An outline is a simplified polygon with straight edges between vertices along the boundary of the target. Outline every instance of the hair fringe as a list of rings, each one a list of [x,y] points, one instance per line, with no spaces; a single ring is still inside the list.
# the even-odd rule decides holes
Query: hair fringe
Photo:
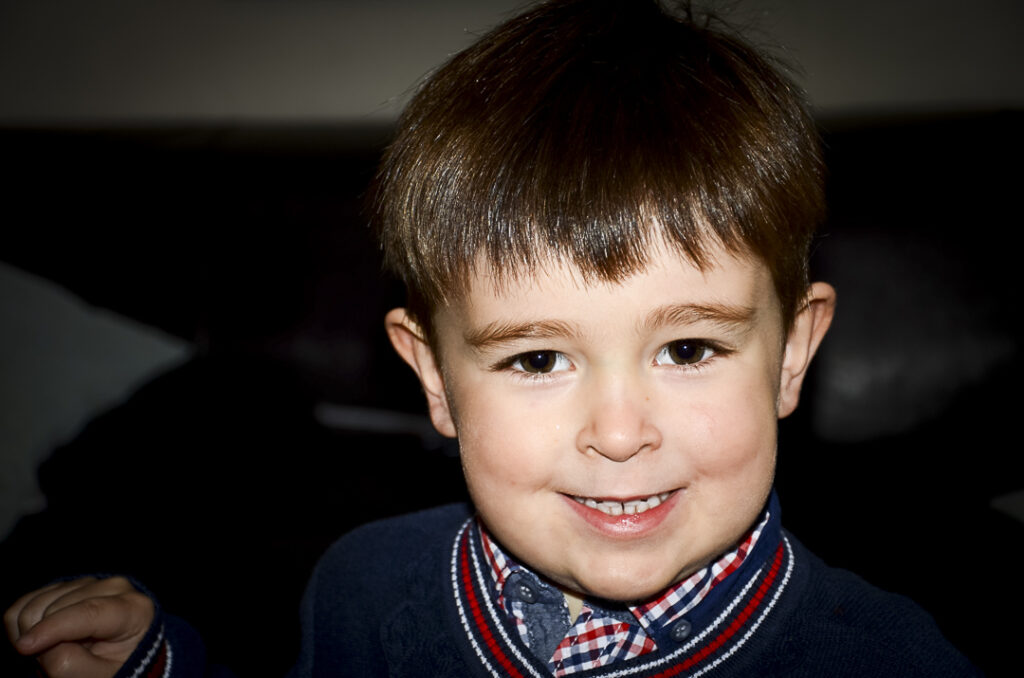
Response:
[[[644,268],[646,252],[663,242],[700,267],[709,266],[708,247],[721,245],[731,252],[758,256],[769,266],[788,326],[807,287],[807,257],[811,238],[824,213],[823,168],[817,132],[798,88],[776,64],[756,52],[709,12],[696,24],[693,3],[681,1],[671,15],[660,3],[635,0],[557,0],[534,6],[489,33],[448,62],[421,85],[400,120],[397,135],[386,152],[373,188],[375,219],[387,266],[406,282],[411,313],[429,333],[432,310],[459,298],[482,263],[497,285],[530,273],[551,260],[574,265],[585,279],[620,280]]]

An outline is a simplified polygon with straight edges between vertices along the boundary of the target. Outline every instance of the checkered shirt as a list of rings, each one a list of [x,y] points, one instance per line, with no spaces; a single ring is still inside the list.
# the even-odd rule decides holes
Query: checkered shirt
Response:
[[[576,672],[604,666],[648,653],[657,648],[650,631],[666,627],[696,607],[714,587],[723,581],[740,566],[752,549],[768,520],[767,510],[756,526],[743,538],[738,546],[684,580],[675,584],[657,597],[638,605],[611,607],[612,603],[585,600],[579,617],[573,622],[569,617],[568,605],[561,596],[561,619],[553,622],[547,618],[538,618],[537,607],[512,591],[505,591],[508,581],[527,581],[531,598],[534,590],[562,596],[556,589],[507,555],[489,535],[481,522],[477,521],[484,553],[490,563],[498,605],[514,620],[522,641],[537,654],[537,628],[558,633],[563,627],[568,629],[549,657],[543,657],[554,676],[566,676]]]

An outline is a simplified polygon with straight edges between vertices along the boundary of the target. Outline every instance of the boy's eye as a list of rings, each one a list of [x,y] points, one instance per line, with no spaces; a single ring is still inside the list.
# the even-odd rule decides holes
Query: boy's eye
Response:
[[[659,365],[673,364],[678,365],[692,365],[702,362],[714,354],[714,350],[706,343],[699,340],[683,339],[671,342],[662,347],[655,358],[655,363]]]
[[[567,369],[569,365],[568,359],[561,353],[554,351],[535,351],[518,355],[512,360],[511,366],[520,371],[532,374],[545,374],[556,371]]]

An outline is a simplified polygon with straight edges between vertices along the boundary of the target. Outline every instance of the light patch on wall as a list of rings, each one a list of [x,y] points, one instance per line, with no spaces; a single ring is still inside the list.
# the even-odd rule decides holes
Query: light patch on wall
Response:
[[[905,433],[943,414],[964,390],[984,383],[997,370],[1014,359],[1020,350],[1014,337],[995,322],[994,298],[977,299],[969,294],[967,282],[972,276],[962,253],[930,243],[920,236],[893,233],[883,229],[834,235],[827,276],[837,289],[839,301],[836,320],[815,362],[817,388],[814,406],[814,430],[823,439],[838,442],[855,442]]]
[[[89,306],[62,288],[0,262],[0,388],[0,539],[7,535],[19,517],[46,507],[36,480],[36,468],[58,445],[68,442],[92,417],[118,404],[149,379],[185,361],[192,351],[188,343],[107,311]]]
[[[1020,490],[996,497],[991,502],[992,508],[1002,512],[1019,521],[1024,524],[1024,489]]]

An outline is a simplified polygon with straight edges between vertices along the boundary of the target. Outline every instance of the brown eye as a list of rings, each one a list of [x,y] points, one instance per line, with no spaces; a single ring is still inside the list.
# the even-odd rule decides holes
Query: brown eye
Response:
[[[656,359],[656,364],[694,365],[701,362],[709,357],[714,352],[707,344],[698,340],[684,339],[670,342],[661,349]]]
[[[540,351],[523,354],[516,359],[524,372],[537,374],[548,373],[554,369],[557,363],[558,354],[553,351]]]

